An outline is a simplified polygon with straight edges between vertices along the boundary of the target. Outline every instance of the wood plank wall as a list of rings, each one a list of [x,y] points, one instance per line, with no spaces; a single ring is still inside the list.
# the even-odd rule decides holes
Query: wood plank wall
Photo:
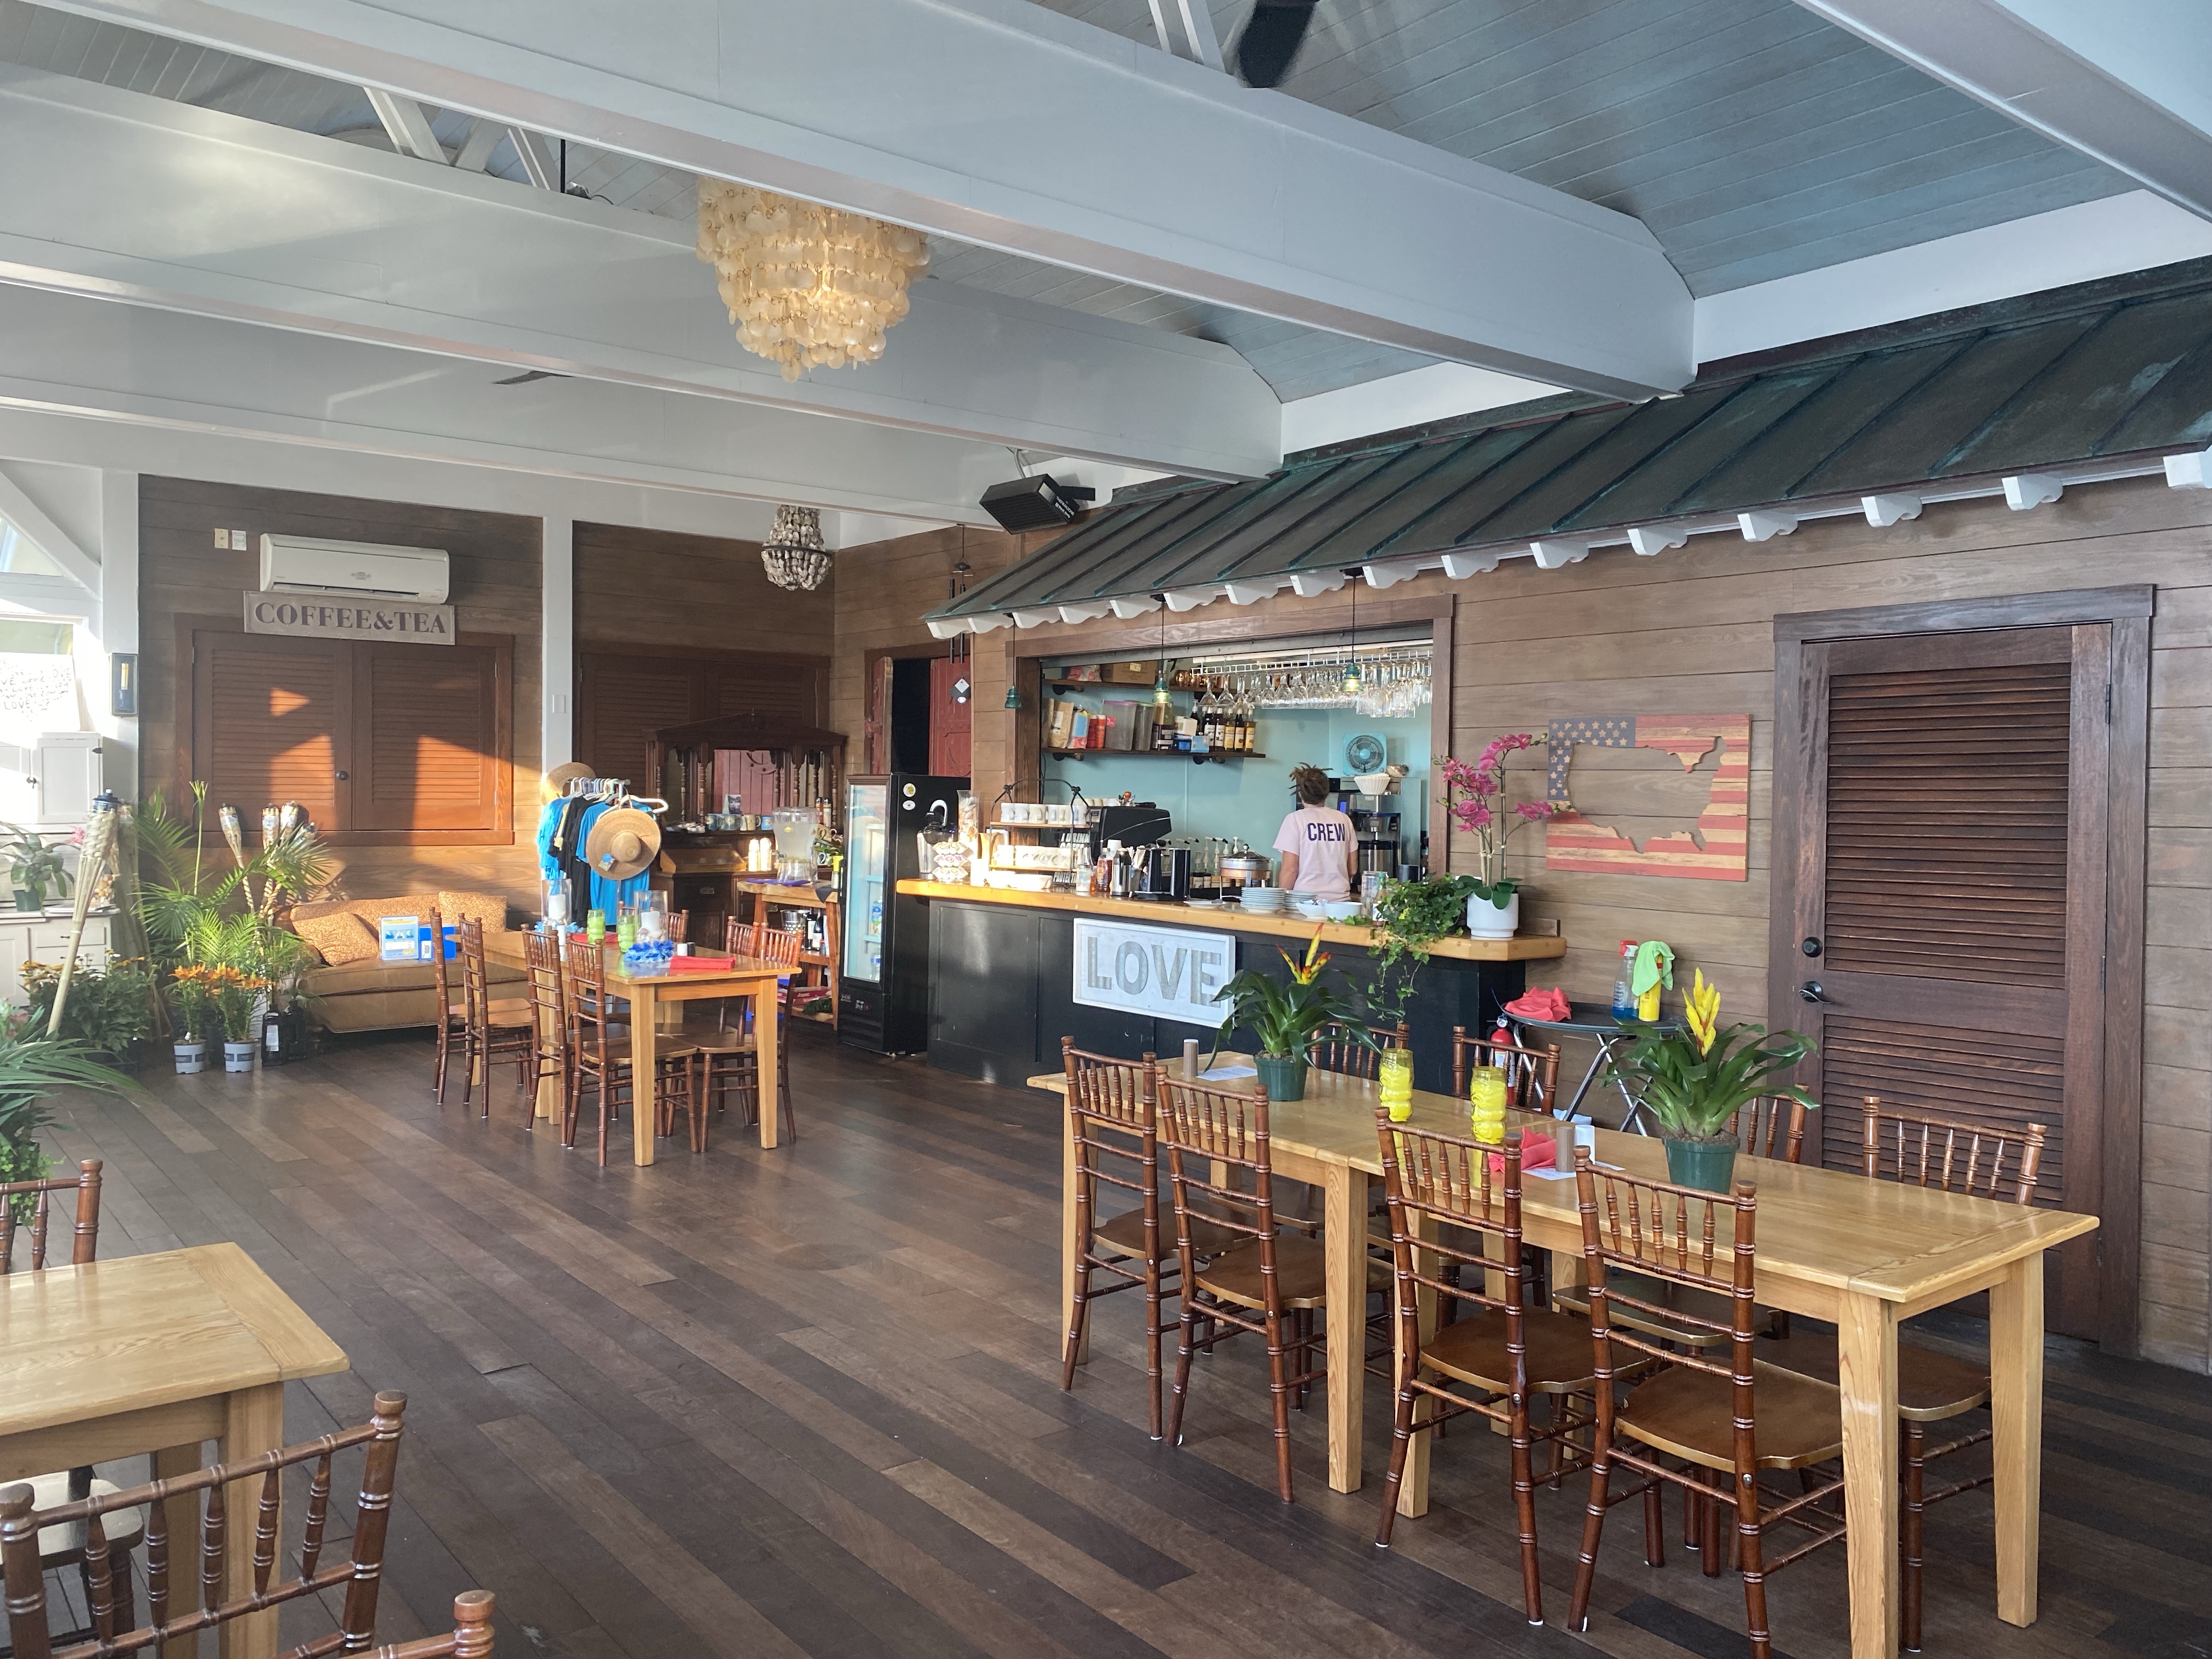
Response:
[[[836,556],[836,616],[828,725],[848,736],[854,770],[862,766],[866,709],[866,665],[870,652],[890,650],[905,656],[943,653],[945,644],[933,641],[921,617],[946,599],[952,566],[964,558],[971,568],[968,583],[977,585],[1053,538],[1042,532],[1020,537],[965,526],[847,549]],[[972,762],[978,775],[996,775],[1006,766],[1012,722],[1004,707],[1006,684],[1001,669],[994,690],[975,692]]]
[[[243,592],[258,587],[258,538],[263,532],[443,549],[452,554],[452,593],[460,631],[513,635],[513,764],[519,813],[516,839],[499,846],[345,848],[342,887],[352,897],[374,897],[447,887],[502,893],[520,909],[534,909],[534,823],[521,824],[536,797],[540,749],[541,527],[532,518],[149,477],[140,480],[141,541],[142,795],[159,787],[175,800],[185,773],[179,744],[189,745],[190,669],[177,660],[179,618],[210,617],[240,627]],[[247,531],[247,550],[216,550],[216,527]],[[258,801],[236,804],[247,819],[258,821]]]
[[[577,643],[650,647],[665,645],[830,658],[832,643],[836,566],[830,584],[813,592],[792,592],[770,584],[761,565],[757,542],[579,522],[574,526]]]
[[[1544,872],[1540,829],[1518,839],[1515,866],[1529,882],[1523,916],[1559,921],[1571,946],[1555,978],[1578,1003],[1601,1003],[1610,992],[1620,939],[1662,937],[1675,946],[1681,978],[1699,967],[1723,988],[1726,1018],[1765,1018],[1773,731],[1773,616],[1783,613],[2148,581],[2158,586],[2151,695],[2141,1339],[2147,1355],[2203,1370],[2212,1358],[2207,1263],[2212,1247],[2212,495],[2146,480],[2075,488],[2055,506],[2016,514],[1997,501],[1930,505],[1919,520],[1878,531],[1855,519],[1807,523],[1792,536],[1757,545],[1716,535],[1650,560],[1607,549],[1565,570],[1542,572],[1524,560],[1462,584],[1433,574],[1389,589],[1389,599],[1455,595],[1454,750],[1469,758],[1494,734],[1542,728],[1559,715],[1750,712],[1753,716],[1750,880],[1737,883]],[[1636,836],[1689,826],[1711,768],[1686,780],[1657,753],[1581,749],[1571,776],[1589,814]],[[1011,717],[1000,711],[1015,653],[1038,653],[1075,630],[1053,627],[983,635],[975,641],[977,787],[994,790],[1012,775]],[[1296,633],[1304,602],[1278,599],[1242,612],[1271,633]],[[1540,798],[1544,782],[1540,750],[1512,774],[1518,798]],[[914,582],[911,616],[938,602],[943,589]]]

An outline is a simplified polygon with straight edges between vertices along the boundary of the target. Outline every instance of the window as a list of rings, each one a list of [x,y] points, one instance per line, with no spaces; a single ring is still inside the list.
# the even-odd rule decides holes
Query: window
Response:
[[[192,738],[185,772],[207,781],[212,800],[231,804],[250,818],[264,803],[297,800],[335,844],[504,844],[513,839],[510,640],[465,635],[452,647],[285,638],[196,629],[192,636]]]

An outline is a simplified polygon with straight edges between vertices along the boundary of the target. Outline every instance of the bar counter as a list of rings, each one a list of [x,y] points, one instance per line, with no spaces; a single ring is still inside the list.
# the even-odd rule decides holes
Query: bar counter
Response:
[[[1218,1033],[1209,1025],[1076,1000],[1074,925],[1079,916],[1123,925],[1231,935],[1237,940],[1237,967],[1283,975],[1279,948],[1297,953],[1318,924],[1298,915],[1246,916],[1235,906],[1196,909],[1183,904],[902,880],[896,891],[930,904],[928,1051],[933,1066],[1017,1087],[1040,1069],[1056,1066],[1063,1034],[1086,1049],[1121,1055],[1179,1053],[1186,1037],[1212,1048]],[[1419,1088],[1449,1090],[1451,1028],[1488,1029],[1500,1006],[1525,989],[1525,963],[1561,957],[1568,947],[1562,938],[1518,937],[1498,941],[1456,938],[1437,941],[1419,975],[1408,1009]],[[1372,933],[1364,924],[1322,922],[1322,940],[1352,985],[1364,987]],[[1233,1032],[1223,1048],[1249,1048],[1249,1036]]]

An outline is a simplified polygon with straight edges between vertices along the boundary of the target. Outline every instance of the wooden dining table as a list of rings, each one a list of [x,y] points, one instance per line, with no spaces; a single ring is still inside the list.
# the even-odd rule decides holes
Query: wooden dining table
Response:
[[[745,1000],[750,1002],[762,1097],[759,1136],[762,1147],[774,1150],[780,1143],[780,1115],[775,1108],[781,1034],[777,1016],[778,981],[794,973],[793,967],[749,957],[735,957],[730,968],[708,970],[672,970],[663,975],[634,976],[622,970],[620,949],[610,937],[603,948],[608,993],[630,1001],[631,1076],[649,1079],[654,1074],[659,1045],[681,1021],[683,1003],[701,1000]],[[526,969],[527,960],[522,930],[485,934],[486,951],[489,958]],[[632,1112],[634,1164],[651,1165],[657,1157],[653,1115],[649,1109]],[[534,1110],[538,1120],[558,1120],[562,1084],[558,1078],[539,1078]]]
[[[1756,1297],[1761,1304],[1833,1323],[1838,1329],[1852,1659],[1893,1659],[1899,1643],[1898,1328],[1902,1319],[1982,1291],[1989,1293],[1998,1617],[2021,1627],[2036,1620],[2044,1338],[2043,1252],[2097,1227],[2094,1216],[2007,1204],[1780,1161],[1740,1156],[1735,1174],[1759,1194]],[[1273,1170],[1322,1188],[1326,1265],[1328,1482],[1339,1492],[1361,1486],[1364,1319],[1335,1317],[1336,1309],[1365,1309],[1370,1184],[1382,1178],[1374,1082],[1310,1070],[1304,1100],[1272,1103],[1268,1125]],[[1554,1284],[1581,1283],[1583,1239],[1574,1181],[1532,1177],[1524,1182],[1523,1225],[1529,1243],[1551,1252]],[[1599,1128],[1595,1158],[1642,1177],[1665,1179],[1664,1150],[1657,1139]],[[1074,1231],[1076,1164],[1073,1133],[1063,1115],[1062,1327],[1069,1325],[1079,1247]],[[1467,1105],[1451,1097],[1421,1091],[1413,1096],[1413,1127],[1463,1135],[1470,1129]],[[1429,1435],[1413,1438],[1399,1512],[1416,1516],[1426,1511]],[[1560,1134],[1565,1127],[1550,1118],[1512,1115],[1511,1123]],[[1066,1094],[1064,1073],[1032,1078],[1031,1086]],[[1249,1077],[1218,1085],[1249,1091]]]
[[[217,1443],[217,1462],[231,1462],[283,1447],[284,1383],[347,1370],[349,1358],[236,1244],[226,1243],[0,1277],[0,1483],[150,1452],[157,1478],[178,1478],[203,1467],[203,1443]],[[278,1650],[277,1612],[272,1608],[222,1626],[224,1659],[270,1659]],[[225,1597],[252,1594],[255,1528],[234,1522],[226,1534]],[[198,1535],[196,1498],[168,1499],[170,1537],[187,1540]],[[232,1516],[252,1516],[258,1481],[250,1493],[232,1492]],[[198,1653],[197,1636],[166,1644],[171,1659]]]

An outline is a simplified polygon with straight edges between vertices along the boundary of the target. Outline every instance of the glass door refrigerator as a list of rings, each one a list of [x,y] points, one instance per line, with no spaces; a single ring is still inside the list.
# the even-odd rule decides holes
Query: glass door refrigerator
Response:
[[[967,778],[897,774],[849,779],[847,783],[838,1030],[841,1042],[885,1054],[916,1053],[926,1049],[928,1017],[928,904],[925,900],[896,893],[896,884],[923,875],[919,835],[927,828],[957,828],[957,793],[968,787]]]

